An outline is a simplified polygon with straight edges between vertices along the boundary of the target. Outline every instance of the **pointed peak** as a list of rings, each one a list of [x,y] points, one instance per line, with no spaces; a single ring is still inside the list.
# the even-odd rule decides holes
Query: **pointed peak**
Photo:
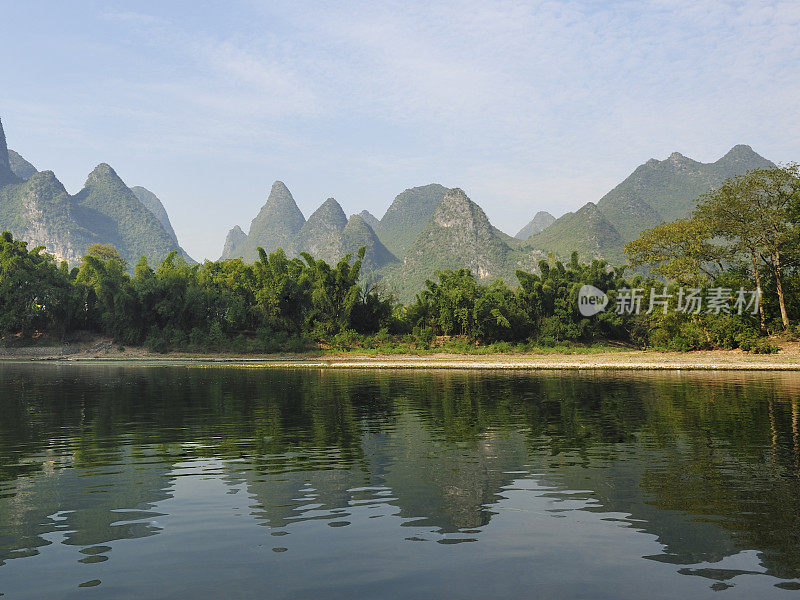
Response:
[[[288,207],[291,209],[296,209],[299,213],[299,210],[291,192],[283,182],[278,180],[273,183],[265,206],[271,205],[278,207]]]
[[[124,183],[113,168],[106,163],[101,163],[96,166],[87,178],[84,187],[88,187],[94,185],[104,183],[120,184],[124,186]]]
[[[374,229],[379,223],[379,219],[367,210],[363,210],[357,215]]]
[[[2,119],[0,119],[0,169],[5,168],[3,167],[10,169],[10,165],[8,155],[8,151],[6,138],[3,127],[2,123]]]
[[[360,230],[368,230],[371,235],[375,235],[374,229],[370,223],[359,214],[354,214],[349,217],[346,225],[345,230],[349,231],[351,230],[355,231]]]
[[[272,185],[271,189],[271,193],[279,193],[292,195],[285,183],[277,179]]]
[[[227,233],[224,245],[221,260],[231,259],[241,255],[242,254],[237,255],[236,250],[240,247],[243,242],[247,240],[247,236],[239,226],[236,225]]]
[[[39,171],[32,175],[28,180],[32,186],[53,186],[60,191],[66,192],[64,186],[56,176],[52,170],[46,170],[44,171]]]
[[[744,158],[761,157],[753,150],[751,146],[743,144],[739,144],[732,147],[720,160],[736,160]]]
[[[11,183],[15,183],[19,181],[17,177],[13,172],[11,168],[9,154],[1,119],[0,121],[0,186],[1,186]]]
[[[678,152],[673,152],[668,158],[669,161],[674,162],[681,162],[686,160],[685,156]]]
[[[329,198],[309,217],[309,221],[318,221],[320,220],[329,221],[335,224],[338,228],[343,229],[347,223],[347,216],[339,203],[333,198]]]

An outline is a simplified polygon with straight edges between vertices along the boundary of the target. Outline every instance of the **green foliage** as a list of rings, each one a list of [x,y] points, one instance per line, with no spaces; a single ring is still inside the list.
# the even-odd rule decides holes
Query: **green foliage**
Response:
[[[777,349],[764,335],[800,315],[799,237],[800,197],[796,166],[753,173],[727,183],[703,199],[695,216],[651,229],[626,247],[635,266],[652,266],[651,276],[627,276],[601,259],[582,263],[576,250],[568,262],[541,260],[535,272],[518,269],[516,289],[500,279],[479,281],[469,268],[439,269],[407,307],[382,294],[363,273],[367,247],[346,255],[334,265],[306,253],[291,259],[280,248],[269,255],[258,246],[255,264],[236,259],[190,265],[174,250],[154,269],[142,255],[130,276],[125,258],[111,245],[91,244],[78,269],[71,271],[37,248],[32,250],[6,232],[0,240],[0,334],[27,334],[44,330],[63,334],[80,329],[102,333],[126,345],[146,345],[154,351],[297,352],[326,347],[334,351],[429,353],[439,351],[474,353],[515,352],[574,349],[610,341],[632,346],[678,351],[719,348],[768,353]],[[688,284],[706,291],[713,287],[764,291],[761,314],[688,314],[676,311],[677,286]],[[488,220],[458,189],[443,200],[436,214],[443,223],[469,219],[484,241],[475,245],[479,264],[497,250],[507,264],[516,251],[488,224]],[[589,318],[579,314],[578,295],[585,284],[608,292],[609,308]],[[469,240],[443,238],[445,226],[425,229],[432,255],[449,243],[454,245],[444,253],[455,262],[456,250]],[[613,310],[621,289],[642,289],[642,312],[623,314]],[[668,292],[669,310],[644,312],[651,293]],[[758,211],[743,205],[747,198],[756,203]],[[746,220],[761,224],[750,232]]]
[[[28,251],[26,242],[17,240],[8,232],[3,232],[0,238],[0,336],[19,332],[26,336],[35,330],[54,329],[62,332],[70,326],[74,309],[71,300],[69,276],[65,265],[59,269],[51,255],[44,253],[41,246]]]

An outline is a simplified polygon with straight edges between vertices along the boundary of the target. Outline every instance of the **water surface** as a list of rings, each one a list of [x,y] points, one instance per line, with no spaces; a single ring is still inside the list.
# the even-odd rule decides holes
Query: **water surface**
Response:
[[[0,592],[9,598],[593,598],[794,598],[800,588],[800,376],[791,374],[705,373],[701,374],[519,373],[436,371],[347,371],[7,363],[0,365]]]

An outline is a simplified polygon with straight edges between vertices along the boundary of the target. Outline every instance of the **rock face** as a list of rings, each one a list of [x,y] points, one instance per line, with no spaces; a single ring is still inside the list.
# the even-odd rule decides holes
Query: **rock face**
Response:
[[[59,260],[65,260],[71,264],[77,264],[88,246],[103,241],[100,237],[82,225],[76,217],[72,199],[62,184],[51,171],[37,172],[28,180],[22,184],[6,186],[0,192],[0,218],[2,222],[0,228],[9,230],[18,238],[29,242],[29,248],[42,245]]]
[[[8,153],[11,170],[17,177],[23,180],[29,180],[38,170],[29,162],[16,152],[13,150],[9,149]]]
[[[257,247],[261,247],[269,253],[280,247],[290,256],[296,254],[297,250],[295,243],[296,238],[306,220],[297,205],[291,193],[282,181],[275,181],[266,202],[252,222],[246,239],[236,246],[236,250],[231,254],[223,254],[221,259],[236,258],[242,258],[249,262],[255,261],[258,257]]]
[[[548,212],[544,211],[540,211],[535,214],[534,218],[517,233],[514,237],[520,240],[526,240],[535,233],[541,232],[555,222],[556,218]]]
[[[434,277],[435,272],[441,270],[467,268],[479,279],[487,282],[499,277],[513,278],[514,267],[531,267],[518,251],[507,243],[506,239],[512,239],[493,227],[482,209],[468,198],[463,190],[456,188],[447,191],[431,216],[430,221],[408,249],[400,264],[387,271],[387,283],[404,300],[411,300],[415,293],[423,289],[425,280]],[[529,252],[532,264],[534,254]]]
[[[235,256],[236,252],[239,247],[247,238],[247,236],[241,228],[237,224],[227,234],[223,251],[223,256]]]
[[[346,252],[342,235],[347,224],[347,217],[338,202],[334,198],[329,198],[315,211],[303,225],[297,236],[296,245],[298,252],[307,252],[317,259],[321,259],[330,264],[335,265]]]
[[[567,258],[573,248],[586,258],[595,256],[615,261],[624,260],[624,244],[638,237],[643,230],[688,216],[696,205],[698,197],[719,186],[727,179],[756,168],[769,168],[775,164],[755,153],[749,146],[738,145],[714,163],[701,163],[674,151],[666,160],[650,159],[597,202],[595,210],[586,206],[579,211],[562,216],[546,229],[529,237],[526,242],[533,247]]]
[[[84,188],[76,196],[70,196],[61,183],[51,171],[37,172],[35,168],[17,154],[8,152],[4,135],[0,126],[0,230],[9,230],[15,237],[29,242],[31,247],[42,245],[58,259],[76,265],[92,243],[113,244],[125,260],[132,266],[144,254],[152,265],[161,262],[172,250],[181,253],[187,260],[191,260],[179,246],[172,230],[168,232],[158,219],[121,180],[108,164],[100,164],[88,177]],[[12,166],[19,174],[12,172]]]
[[[8,147],[2,123],[0,119],[0,187],[15,183],[19,183],[20,178],[15,175],[11,168]]]
[[[397,257],[403,257],[410,246],[427,225],[434,212],[447,191],[445,187],[439,184],[431,184],[424,186],[407,189],[396,197],[376,227],[373,225],[376,233],[386,247]]]

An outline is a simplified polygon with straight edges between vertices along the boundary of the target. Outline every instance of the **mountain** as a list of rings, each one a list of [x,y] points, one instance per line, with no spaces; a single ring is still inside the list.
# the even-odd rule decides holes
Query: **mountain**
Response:
[[[152,192],[141,186],[135,186],[130,188],[139,201],[158,219],[162,226],[177,244],[178,240],[170,221],[169,217],[160,199]]]
[[[231,254],[223,254],[221,259],[236,258],[240,257],[250,262],[255,261],[258,257],[257,247],[261,247],[269,253],[280,247],[290,256],[297,253],[295,240],[305,222],[305,218],[296,203],[291,193],[282,181],[275,181],[266,202],[251,223],[247,238],[241,241]]]
[[[358,215],[361,219],[369,225],[374,231],[376,227],[379,227],[380,223],[379,219],[367,210],[362,210]]]
[[[108,164],[103,163],[97,166],[87,179],[84,188],[72,197],[52,171],[37,172],[36,168],[15,152],[8,150],[4,132],[0,121],[0,230],[8,229],[17,238],[28,241],[31,248],[40,245],[60,260],[65,260],[74,265],[78,263],[90,245],[95,243],[112,244],[129,264],[133,265],[144,254],[152,265],[159,263],[172,251],[177,251],[189,261],[192,261],[180,247],[161,203],[153,196],[168,226],[164,226]]]
[[[78,263],[89,245],[105,241],[81,224],[76,216],[73,200],[62,184],[50,170],[36,173],[26,181],[18,184],[7,185],[0,188],[0,229],[9,230],[15,237],[29,242],[29,248],[42,245],[59,260],[65,260],[72,264]]]
[[[448,189],[436,183],[424,186],[407,189],[396,197],[380,221],[377,227],[373,225],[376,233],[385,246],[397,257],[403,257],[409,247],[426,226]]]
[[[517,233],[514,237],[522,241],[526,240],[535,233],[541,232],[555,222],[556,218],[548,212],[544,211],[540,211],[535,214],[534,218]]]
[[[351,253],[355,255],[363,245],[366,249],[365,256],[362,266],[362,273],[371,273],[387,265],[398,262],[397,258],[390,252],[380,240],[368,222],[360,215],[352,215],[342,233],[343,247],[345,253]]]
[[[694,208],[700,196],[718,187],[727,179],[753,169],[773,167],[773,163],[759,155],[746,145],[737,145],[717,161],[710,163],[699,162],[675,152],[664,160],[651,159],[638,167],[622,182],[604,196],[591,208],[588,204],[578,211],[564,215],[542,232],[533,234],[526,240],[529,246],[567,258],[574,248],[585,258],[602,257],[615,261],[624,261],[624,244],[638,237],[643,230],[688,216]]]
[[[0,119],[0,187],[11,184],[18,183],[22,180],[12,171],[6,139],[2,123]]]
[[[338,202],[332,198],[327,199],[306,221],[296,204],[290,192],[282,182],[277,181],[273,186],[270,196],[251,226],[251,231],[248,236],[237,225],[227,235],[221,259],[241,257],[250,263],[257,258],[257,247],[261,246],[268,254],[281,246],[289,257],[297,256],[301,252],[305,252],[334,266],[346,254],[356,254],[361,246],[366,246],[365,260],[362,266],[364,273],[373,272],[386,265],[397,262],[397,258],[387,249],[376,234],[370,223],[379,223],[377,219],[367,211],[352,216],[348,219]],[[254,240],[254,231],[260,235],[260,240]]]
[[[175,239],[164,228],[158,219],[137,197],[108,164],[102,162],[90,173],[82,190],[74,198],[74,212],[79,222],[98,236],[105,243],[112,244],[129,264],[135,264],[143,254],[153,263],[158,265],[172,250],[182,252]]]
[[[499,277],[506,278],[511,285],[515,284],[514,272],[517,268],[530,269],[534,268],[539,253],[521,250],[511,245],[513,239],[492,226],[484,211],[468,197],[463,190],[456,188],[447,191],[433,213],[428,223],[407,250],[400,264],[385,271],[387,284],[405,301],[411,299],[415,293],[423,289],[425,280],[434,277],[437,270],[468,268],[479,279],[487,282]]]
[[[223,257],[230,256],[235,256],[237,250],[243,242],[247,240],[247,235],[237,224],[227,234],[223,250]]]
[[[26,180],[30,179],[38,170],[29,162],[16,152],[14,150],[8,149],[9,160],[11,169],[16,176],[21,179]]]
[[[608,220],[595,204],[588,203],[577,211],[563,215],[545,230],[533,235],[528,239],[528,243],[532,246],[546,251],[562,258],[569,258],[573,250],[577,252],[584,258],[607,257],[607,253],[613,253],[609,260],[617,258],[623,244],[623,238],[617,230]]]
[[[295,245],[299,252],[308,252],[317,259],[321,259],[334,266],[346,252],[342,235],[348,221],[343,209],[335,199],[329,198],[316,210],[302,226],[298,234]]]

